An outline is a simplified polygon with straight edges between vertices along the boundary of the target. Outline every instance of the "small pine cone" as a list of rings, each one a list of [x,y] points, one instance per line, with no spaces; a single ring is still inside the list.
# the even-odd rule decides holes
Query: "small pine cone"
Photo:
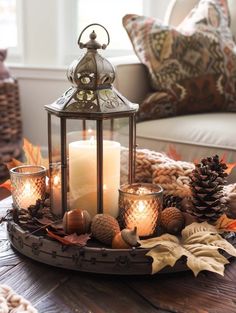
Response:
[[[178,234],[183,228],[185,223],[185,219],[182,213],[178,208],[174,207],[168,207],[170,208],[166,208],[161,214],[161,224],[166,231],[167,232],[171,234]]]
[[[107,214],[96,214],[93,218],[92,220],[91,229],[92,234],[96,239],[105,244],[110,245],[111,245],[113,238],[120,230],[119,224],[115,218]]]
[[[181,206],[182,198],[178,197],[179,196],[168,195],[164,195],[163,200],[163,209],[170,207],[175,207],[181,209]]]

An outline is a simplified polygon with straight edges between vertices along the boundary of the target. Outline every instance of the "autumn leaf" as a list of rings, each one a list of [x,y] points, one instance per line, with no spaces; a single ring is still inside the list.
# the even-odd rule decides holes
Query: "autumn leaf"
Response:
[[[5,163],[8,169],[9,170],[15,167],[23,165],[24,164],[20,161],[14,158],[9,162]]]
[[[215,226],[219,231],[224,232],[236,232],[236,220],[228,218],[226,214],[224,214],[216,221]]]
[[[23,144],[23,148],[27,164],[38,165],[42,165],[46,167],[47,169],[48,165],[48,160],[43,158],[41,154],[41,150],[39,146],[35,146],[31,144],[28,140],[24,138]]]
[[[150,249],[147,255],[153,258],[152,269],[152,274],[156,273],[168,265],[170,266],[174,266],[177,260],[183,256],[187,256],[187,265],[193,272],[196,277],[201,270],[206,270],[223,275],[224,273],[224,265],[228,263],[228,260],[217,250],[221,249],[227,252],[229,255],[236,256],[236,249],[226,240],[222,238],[218,232],[217,228],[205,222],[203,223],[193,223],[182,230],[181,239],[172,235],[166,234],[159,237],[149,239],[140,241],[141,247]]]
[[[58,241],[64,245],[74,245],[79,246],[81,247],[86,245],[87,241],[91,238],[89,234],[76,235],[78,234],[74,233],[74,234],[63,237],[57,235],[48,229],[46,229],[47,233],[48,236]]]
[[[227,167],[228,168],[224,171],[229,175],[232,171],[235,166],[236,166],[236,162],[234,163],[227,163],[227,155],[225,152],[221,158],[221,162],[225,163]]]
[[[168,150],[168,152],[166,153],[168,157],[176,161],[180,161],[181,159],[181,155],[179,154],[174,146],[175,145],[169,145]]]
[[[10,179],[9,179],[4,182],[5,183],[0,184],[0,187],[3,188],[7,189],[7,190],[11,191],[11,184]]]

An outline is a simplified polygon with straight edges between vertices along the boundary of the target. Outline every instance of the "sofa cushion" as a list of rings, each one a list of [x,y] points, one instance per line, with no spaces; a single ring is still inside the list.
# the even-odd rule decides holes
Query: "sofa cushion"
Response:
[[[199,3],[179,26],[175,28],[171,26],[164,25],[159,21],[153,18],[134,15],[128,15],[124,17],[123,22],[132,42],[137,55],[140,59],[148,68],[150,74],[152,85],[157,92],[149,95],[140,106],[139,119],[143,120],[191,113],[229,111],[236,111],[236,59],[235,46],[229,26],[229,18],[226,0],[201,0]]]
[[[205,113],[203,114],[197,114],[186,116],[181,116],[141,122],[137,124],[137,142],[139,148],[147,148],[155,151],[164,152],[168,152],[171,146],[179,153],[182,160],[191,161],[200,160],[201,158],[217,154],[222,157],[226,157],[227,162],[235,162],[236,148],[236,113]],[[236,181],[236,172],[234,169],[234,177],[232,181]]]

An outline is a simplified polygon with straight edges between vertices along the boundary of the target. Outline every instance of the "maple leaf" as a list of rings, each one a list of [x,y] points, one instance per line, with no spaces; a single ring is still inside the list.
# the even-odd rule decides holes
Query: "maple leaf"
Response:
[[[166,234],[159,237],[149,239],[140,241],[141,247],[150,249],[147,255],[153,258],[152,269],[152,274],[156,273],[168,265],[173,267],[178,259],[179,259],[183,256],[187,256],[187,265],[193,272],[196,277],[200,271],[205,270],[211,271],[223,275],[224,273],[224,265],[230,262],[217,250],[221,249],[225,251],[230,255],[236,256],[236,249],[226,240],[222,238],[218,232],[217,228],[205,222],[203,223],[193,223],[184,228],[181,233],[182,237],[180,238],[172,235]]]
[[[179,154],[174,146],[175,145],[169,145],[168,150],[168,152],[166,153],[168,157],[176,161],[180,161],[181,159],[181,155]]]
[[[87,241],[91,238],[90,234],[86,234],[78,235],[76,233],[63,237],[60,236],[47,229],[46,229],[48,236],[58,241],[64,245],[76,245],[81,247],[86,245]]]

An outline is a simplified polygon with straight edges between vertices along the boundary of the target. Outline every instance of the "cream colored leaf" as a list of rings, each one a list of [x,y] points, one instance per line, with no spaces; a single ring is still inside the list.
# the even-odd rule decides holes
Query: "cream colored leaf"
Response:
[[[200,271],[205,270],[206,270],[217,273],[223,276],[224,272],[224,265],[228,263],[227,259],[222,255],[218,252],[217,247],[209,246],[205,245],[186,245],[184,250],[184,255],[187,256],[187,265],[193,272],[196,277]]]
[[[165,267],[169,265],[169,266],[173,267],[178,259],[184,254],[180,245],[176,243],[172,243],[172,245],[168,244],[168,245],[161,244],[155,247],[148,252],[147,255],[153,258],[152,269],[152,274],[154,274],[158,272]],[[167,242],[162,242],[165,243]]]
[[[196,277],[201,270],[207,270],[223,275],[224,271],[224,265],[228,263],[228,260],[217,250],[222,249],[232,256],[236,256],[236,250],[229,242],[222,238],[215,227],[205,222],[203,223],[194,223],[186,227],[182,232],[182,237],[180,240],[176,237],[172,235],[166,234],[159,237],[140,241],[142,248],[147,248],[152,249],[146,254],[153,258],[152,271],[154,273],[158,272],[167,265],[173,266],[179,258],[183,255],[187,257],[187,265],[193,272]]]
[[[191,236],[193,234],[206,231],[214,233],[218,233],[218,231],[214,226],[207,223],[208,222],[198,223],[194,222],[183,229],[181,235],[182,235],[182,239],[185,240]]]
[[[172,245],[172,243],[179,243],[179,239],[175,236],[169,234],[165,234],[159,237],[156,237],[144,240],[140,240],[139,242],[141,246],[141,248],[145,248],[149,249],[153,248],[158,245],[162,244],[163,245]]]

